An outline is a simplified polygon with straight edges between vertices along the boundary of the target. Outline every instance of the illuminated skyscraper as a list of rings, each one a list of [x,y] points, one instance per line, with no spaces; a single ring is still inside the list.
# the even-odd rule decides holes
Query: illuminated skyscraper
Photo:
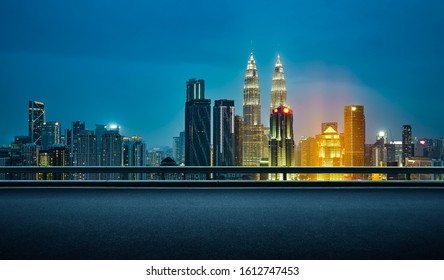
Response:
[[[248,64],[244,81],[243,102],[243,116],[244,120],[243,133],[243,166],[260,166],[261,155],[262,151],[263,130],[263,126],[261,123],[261,116],[260,93],[258,73],[255,60],[251,52]]]
[[[274,108],[270,118],[270,138],[269,142],[270,148],[269,162],[270,166],[294,166],[294,150],[293,127],[293,114],[291,109],[285,106],[281,106]],[[283,179],[282,174],[272,174],[270,179]]]
[[[286,97],[287,95],[286,84],[283,67],[280,60],[279,54],[276,62],[272,82],[271,92],[271,96],[270,113],[272,114],[274,109],[279,107],[280,106],[287,106],[287,102]]]
[[[365,125],[364,106],[356,105],[349,105],[344,107],[344,146],[345,150],[344,157],[344,166],[364,166],[364,159],[365,137]],[[350,176],[356,178],[361,178],[362,176],[358,174],[354,174],[357,176]]]
[[[72,128],[66,130],[65,141],[65,143],[69,151],[70,160],[70,164],[74,166],[78,165],[77,164],[77,160],[75,156],[76,154],[78,136],[82,131],[86,130],[85,122],[75,121],[73,122],[72,123]]]
[[[46,121],[46,117],[45,106],[43,102],[32,101],[30,99],[28,109],[28,134],[30,138],[31,143],[38,144],[36,145],[41,145],[42,131],[42,126]]]
[[[210,166],[210,154],[211,120],[211,100],[205,98],[205,93],[204,80],[191,79],[187,81],[187,95],[185,111],[185,165],[190,166]]]
[[[101,138],[102,138],[100,165],[103,166],[122,166],[123,160],[123,156],[122,154],[123,150],[123,146],[122,137],[119,132],[119,127],[113,128],[104,132]],[[102,180],[106,180],[121,179],[121,174],[104,173],[100,175]]]
[[[234,122],[235,115],[234,100],[216,100],[213,109],[213,166],[235,166],[235,120]]]
[[[322,134],[316,135],[317,144],[318,160],[319,166],[332,167],[337,167],[342,165],[342,142],[341,135],[337,131],[337,122],[329,122],[327,123],[322,123]],[[321,173],[323,174],[317,174],[317,180],[343,180],[343,174]]]
[[[41,140],[41,144],[43,149],[47,149],[50,146],[56,144],[60,144],[61,142],[61,126],[60,122],[45,122],[42,127]]]
[[[269,166],[295,166],[293,128],[293,111],[288,107],[286,97],[287,93],[283,67],[280,60],[280,57],[278,56],[275,66],[272,82],[271,94],[270,113],[269,152]],[[271,174],[272,179],[282,179],[282,175]]]
[[[406,158],[409,158],[413,156],[413,148],[412,133],[412,129],[410,125],[403,125],[402,128],[402,165],[405,166],[406,164]]]
[[[75,166],[98,166],[98,153],[97,144],[98,140],[96,136],[93,131],[89,130],[83,130],[79,133],[78,133],[75,140],[76,146],[74,153],[75,162]],[[98,174],[92,173],[77,173],[79,174],[74,174],[74,178],[81,180],[95,180],[98,178]]]

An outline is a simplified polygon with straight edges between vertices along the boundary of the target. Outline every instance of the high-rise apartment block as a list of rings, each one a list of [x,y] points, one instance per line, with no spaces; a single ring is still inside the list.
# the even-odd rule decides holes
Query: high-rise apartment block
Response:
[[[101,152],[100,166],[122,166],[123,158],[122,151],[123,153],[123,145],[122,136],[120,135],[119,128],[113,128],[104,132],[101,138],[101,149],[100,154]],[[101,179],[108,180],[121,179],[121,174],[103,173],[101,175]]]
[[[97,144],[98,140],[96,136],[93,131],[89,130],[83,130],[79,133],[78,133],[75,139],[75,149],[74,154],[75,162],[75,166],[98,166],[98,153]],[[98,174],[92,173],[83,173],[79,174],[74,174],[74,178],[81,180],[94,180],[98,179]]]
[[[69,151],[70,155],[70,161],[71,165],[76,166],[77,164],[77,160],[75,157],[76,153],[78,136],[82,131],[86,130],[85,122],[75,121],[72,124],[72,125],[71,129],[67,129],[65,135],[65,143]]]
[[[147,160],[146,145],[143,140],[141,136],[133,136],[131,137],[123,137],[123,166],[147,166]],[[127,173],[123,175],[123,179],[132,180],[139,180],[146,179],[146,174],[138,173]]]
[[[406,159],[412,157],[413,155],[413,146],[412,131],[412,127],[409,125],[403,125],[402,128],[402,165],[405,166],[406,164]]]

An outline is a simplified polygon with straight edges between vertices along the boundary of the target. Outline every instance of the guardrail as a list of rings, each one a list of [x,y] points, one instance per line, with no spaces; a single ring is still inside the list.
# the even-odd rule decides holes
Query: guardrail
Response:
[[[264,167],[212,166],[142,166],[138,167],[128,166],[123,167],[115,166],[91,166],[87,167],[73,166],[0,166],[0,173],[20,172],[25,173],[38,173],[42,172],[63,173],[159,173],[163,172],[174,173],[261,173],[281,173],[285,174],[294,173],[333,173],[346,174],[375,173],[398,174],[412,174],[416,173],[431,174],[444,174],[444,167],[428,166],[430,167],[369,167],[365,166],[353,167]]]
[[[211,188],[226,187],[257,188],[318,187],[401,187],[422,187],[444,188],[444,167],[310,167],[226,167],[178,166],[114,167],[93,166],[89,167],[67,166],[58,167],[54,166],[0,166],[0,175],[10,174],[31,174],[34,179],[18,179],[12,180],[8,179],[0,180],[0,187],[4,188],[17,187],[46,187],[89,187],[126,188],[130,187],[179,188]],[[81,173],[104,174],[162,174],[155,180],[102,179],[98,180],[94,179],[88,180],[54,180],[55,176],[50,180],[36,180],[34,174],[77,174]],[[399,174],[403,179],[375,181],[369,180],[287,180],[289,174]],[[246,174],[282,174],[283,181],[273,180],[253,180],[240,176]],[[411,174],[433,174],[434,179],[438,177],[442,180],[410,180]],[[185,174],[205,174],[205,180],[186,180]],[[217,174],[239,174],[238,179],[219,180]],[[180,174],[180,179],[165,179],[164,174]]]

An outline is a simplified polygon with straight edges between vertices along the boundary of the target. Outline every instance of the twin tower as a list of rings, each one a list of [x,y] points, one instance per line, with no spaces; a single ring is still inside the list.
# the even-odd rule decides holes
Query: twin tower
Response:
[[[262,165],[279,166],[294,166],[294,148],[293,125],[293,113],[287,103],[287,93],[283,67],[278,54],[274,71],[271,90],[270,115],[270,131],[268,137],[265,133],[265,129],[261,122],[260,87],[257,66],[252,52],[248,62],[244,83],[243,102],[243,166],[258,166]]]
[[[243,118],[234,115],[234,100],[216,100],[213,109],[213,144],[211,149],[210,138],[211,124],[211,100],[205,98],[205,84],[204,80],[191,79],[187,81],[187,91],[185,109],[185,166],[228,166],[232,165],[251,166],[269,165],[274,166],[294,166],[293,114],[286,101],[286,85],[283,69],[279,55],[276,62],[271,91],[270,118],[270,129],[269,136],[261,121],[260,88],[257,68],[253,53],[251,53],[247,66],[244,83],[243,100]]]

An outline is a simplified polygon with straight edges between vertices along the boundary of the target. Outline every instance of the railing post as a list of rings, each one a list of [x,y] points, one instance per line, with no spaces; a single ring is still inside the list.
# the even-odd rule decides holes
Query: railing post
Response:
[[[285,173],[287,172],[283,173],[283,180],[287,180],[287,173]]]

